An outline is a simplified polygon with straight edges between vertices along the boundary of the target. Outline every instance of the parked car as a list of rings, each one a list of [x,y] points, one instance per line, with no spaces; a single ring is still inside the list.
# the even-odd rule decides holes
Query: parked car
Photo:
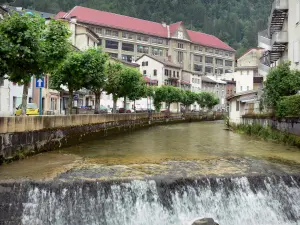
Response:
[[[125,108],[119,108],[118,113],[132,113],[132,110],[128,109],[125,110]]]
[[[37,105],[38,104],[32,103],[27,103],[26,114],[27,115],[39,115],[39,109]],[[20,116],[22,113],[22,105],[19,105],[16,109],[15,114],[16,116]]]
[[[108,112],[108,108],[104,107],[106,106],[101,105],[100,108],[100,114],[107,114]]]

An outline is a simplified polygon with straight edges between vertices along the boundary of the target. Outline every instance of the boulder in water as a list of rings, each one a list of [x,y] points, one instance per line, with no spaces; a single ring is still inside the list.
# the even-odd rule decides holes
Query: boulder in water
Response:
[[[204,219],[199,219],[193,222],[192,225],[219,225],[219,224],[215,222],[212,218],[202,218]]]

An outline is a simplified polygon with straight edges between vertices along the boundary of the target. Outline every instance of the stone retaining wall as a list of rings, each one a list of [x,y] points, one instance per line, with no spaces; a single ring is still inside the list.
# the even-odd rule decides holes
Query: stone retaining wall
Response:
[[[192,113],[184,115],[179,113],[166,114],[162,113],[155,113],[151,114],[145,113],[139,114],[114,114],[92,115],[51,116],[17,117],[4,117],[0,118],[0,164],[4,161],[10,161],[41,152],[55,150],[64,147],[75,145],[79,143],[108,136],[112,134],[131,131],[141,128],[164,123],[184,122],[221,119],[221,116],[202,116],[196,113]]]

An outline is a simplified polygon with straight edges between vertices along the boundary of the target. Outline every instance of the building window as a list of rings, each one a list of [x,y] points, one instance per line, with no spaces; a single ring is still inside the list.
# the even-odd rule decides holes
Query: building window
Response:
[[[153,75],[156,76],[157,76],[157,72],[156,68],[153,72]]]
[[[134,45],[129,43],[122,43],[122,50],[126,51],[130,51],[133,52],[134,50]]]
[[[209,64],[213,64],[213,58],[211,57],[205,57],[205,63]]]
[[[240,102],[238,101],[236,101],[236,111],[239,111],[239,106]]]
[[[165,69],[165,76],[168,76],[168,71],[169,70]]]
[[[233,62],[231,61],[225,60],[225,66],[230,66],[230,68],[233,64]]]
[[[223,74],[223,69],[218,69],[218,74]]]
[[[138,45],[137,47],[137,51],[140,53],[143,53],[148,54],[149,52],[149,47],[145,46]]]
[[[102,28],[96,28],[96,26],[93,30],[94,32],[98,34],[102,34]]]
[[[206,52],[210,53],[214,53],[214,49],[210,48],[206,48]]]
[[[57,110],[57,99],[55,98],[50,98],[50,110]]]
[[[195,45],[194,48],[195,51],[201,51],[202,52],[203,51],[203,47],[198,45]]]
[[[216,59],[216,64],[220,66],[223,66],[223,60],[221,59]]]
[[[106,48],[114,49],[118,49],[118,42],[116,41],[106,40]]]
[[[225,52],[225,56],[229,56],[229,52]]]
[[[137,40],[145,42],[149,42],[149,37],[141,35],[138,35],[137,38]]]
[[[111,29],[106,29],[105,32],[106,35],[114,37],[118,37],[118,31],[110,30]]]
[[[183,49],[184,49],[184,44],[182,43],[178,43],[177,46],[178,48]]]
[[[4,86],[4,78],[2,77],[0,77],[0,86]]]
[[[179,72],[177,70],[177,78],[179,78]]]
[[[133,56],[129,55],[122,55],[122,60],[129,62],[132,62]]]
[[[130,33],[126,32],[122,32],[122,37],[128,39],[134,39],[134,35]]]
[[[143,75],[146,75],[147,73],[147,71],[145,70],[143,70]]]
[[[152,39],[152,43],[157,44],[163,44],[164,40],[163,42],[163,39],[154,37]]]
[[[202,62],[202,56],[198,55],[194,55],[194,61],[197,62]]]
[[[116,53],[109,53],[109,52],[107,53],[111,56],[109,57],[118,58],[118,54]]]
[[[173,77],[176,77],[175,73],[177,72],[173,71]]]
[[[211,67],[205,67],[205,73],[211,73],[209,74],[213,73],[213,68]]]
[[[197,71],[202,72],[202,66],[200,65],[194,64],[194,71]]]
[[[159,56],[163,56],[163,50],[159,48],[152,47],[152,55]]]
[[[178,64],[179,63],[183,63],[184,58],[183,54],[184,53],[179,51],[177,57]]]
[[[243,91],[243,87],[241,86],[240,85],[240,90]]]

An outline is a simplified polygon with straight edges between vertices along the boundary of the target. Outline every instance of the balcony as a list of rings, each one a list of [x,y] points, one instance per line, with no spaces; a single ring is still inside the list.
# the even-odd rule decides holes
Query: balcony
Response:
[[[269,19],[269,36],[272,37],[273,33],[276,32],[281,31],[284,21],[287,18],[289,6],[288,8],[288,0],[275,0],[272,5],[272,8],[271,13]]]
[[[282,31],[278,32],[274,32],[272,36],[271,45],[272,43],[272,48],[277,48],[282,46],[285,50],[285,44],[289,43],[288,42],[288,32],[286,31]]]
[[[267,50],[271,50],[271,40],[268,35],[268,30],[265,30],[258,33],[258,47],[259,47],[263,48]]]

